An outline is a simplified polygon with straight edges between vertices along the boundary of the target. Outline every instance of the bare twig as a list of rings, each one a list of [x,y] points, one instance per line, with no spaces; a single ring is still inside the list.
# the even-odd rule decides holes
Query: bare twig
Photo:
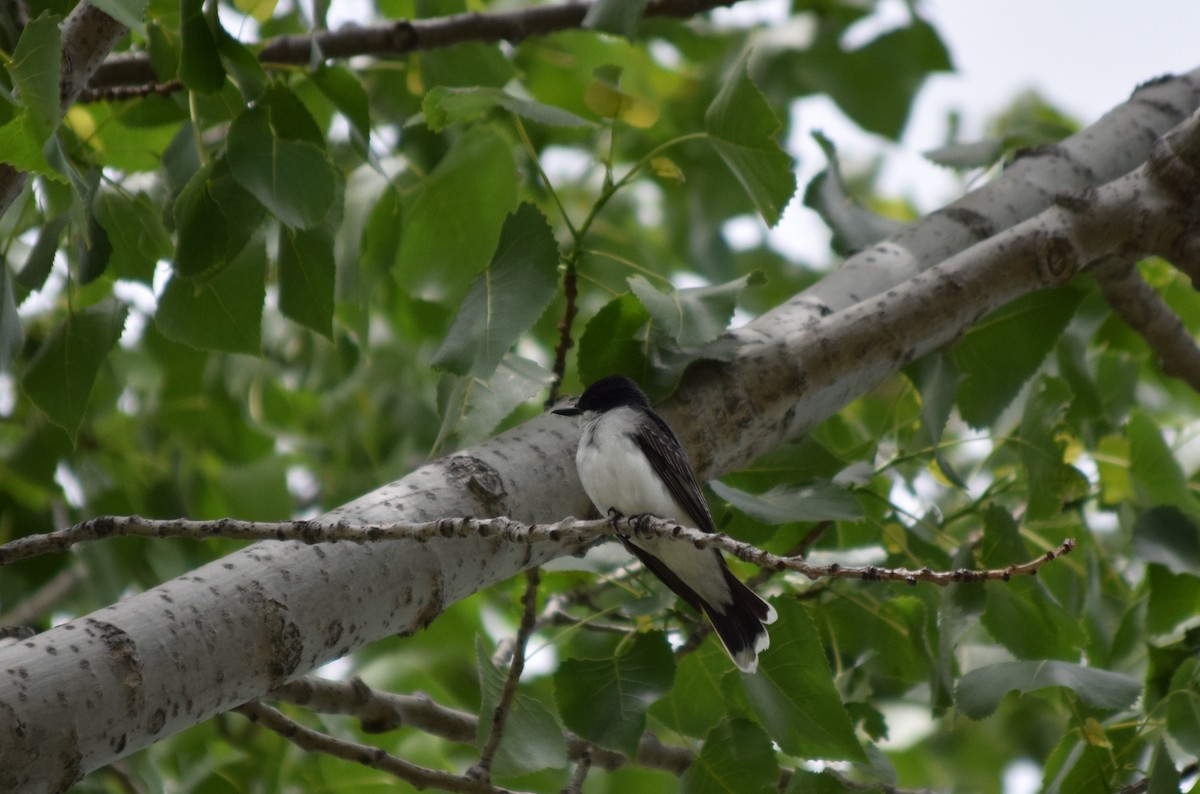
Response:
[[[271,697],[306,707],[318,712],[350,715],[359,718],[367,732],[382,732],[406,726],[456,742],[473,745],[477,738],[478,715],[438,704],[426,694],[402,695],[374,690],[358,679],[342,682],[308,676],[292,682],[272,692]],[[636,761],[640,766],[666,771],[680,776],[695,756],[686,748],[664,744],[652,734],[644,733],[639,744]],[[568,758],[577,761],[588,755],[591,765],[610,771],[630,763],[630,759],[620,753],[599,748],[573,733],[566,732]]]
[[[389,773],[420,789],[435,788],[451,792],[466,792],[470,794],[515,794],[509,789],[493,786],[487,782],[419,766],[400,759],[377,748],[336,738],[304,726],[288,717],[278,710],[257,702],[251,702],[235,709],[249,719],[275,732],[307,751],[323,753]]]
[[[751,544],[732,539],[723,533],[706,533],[663,519],[646,516],[581,521],[570,517],[552,525],[529,525],[506,518],[449,518],[431,522],[400,523],[385,525],[354,525],[343,522],[325,523],[314,521],[276,522],[253,522],[228,519],[213,521],[147,519],[135,516],[94,518],[63,530],[20,538],[0,546],[0,566],[66,548],[78,543],[115,536],[211,538],[216,537],[250,540],[294,540],[310,544],[345,541],[363,543],[402,538],[424,542],[436,539],[474,535],[525,543],[548,542],[584,547],[616,531],[628,535],[646,534],[680,542],[689,542],[697,548],[717,548],[764,569],[794,571],[814,580],[827,577],[876,581],[901,581],[912,586],[922,582],[941,586],[1035,575],[1041,567],[1074,548],[1073,538],[1030,561],[1000,569],[936,571],[925,567],[919,570],[873,566],[811,565],[801,558],[776,556]]]
[[[563,789],[561,794],[581,794],[583,785],[592,766],[591,751],[585,751],[578,760],[571,779]]]
[[[527,37],[581,27],[591,2],[569,2],[513,10],[465,13],[421,20],[399,20],[391,24],[368,27],[349,25],[335,31],[318,31],[310,34],[280,36],[263,43],[257,54],[262,63],[309,64],[315,56],[322,59],[344,59],[359,55],[396,56],[416,51],[443,48],[466,42],[519,42]],[[93,76],[90,87],[95,89],[155,83],[159,81],[145,53],[110,57]],[[737,0],[658,0],[647,5],[643,17],[687,18],[715,8],[734,4]]]
[[[534,568],[526,571],[526,586],[523,598],[523,612],[513,649],[511,664],[499,699],[493,712],[488,737],[481,751],[479,760],[467,774],[485,781],[490,780],[491,765],[502,741],[505,724],[515,696],[524,665],[527,643],[535,628],[537,593],[540,579],[539,571]]]
[[[29,624],[44,615],[70,594],[74,587],[87,576],[87,568],[80,560],[75,564],[65,568],[34,592],[17,603],[11,611],[0,615],[0,627]]]
[[[577,283],[576,259],[572,258],[567,264],[563,277],[563,290],[565,302],[564,310],[557,327],[559,339],[555,349],[555,360],[553,370],[553,379],[546,405],[551,406],[557,399],[565,371],[568,351],[575,345],[572,334],[573,322],[579,310],[576,301],[578,292]]]
[[[450,708],[437,703],[427,694],[400,695],[372,689],[357,677],[347,681],[336,681],[306,675],[281,687],[271,693],[272,698],[303,706],[317,712],[350,715],[360,720],[363,730],[370,733],[380,733],[407,726],[459,743],[472,744],[476,742],[477,718],[475,714]]]

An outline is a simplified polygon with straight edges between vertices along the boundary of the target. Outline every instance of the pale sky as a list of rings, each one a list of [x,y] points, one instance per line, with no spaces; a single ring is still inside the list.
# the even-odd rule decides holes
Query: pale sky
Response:
[[[947,110],[958,109],[963,117],[964,136],[979,135],[988,116],[1001,109],[1019,92],[1032,87],[1057,106],[1087,125],[1128,97],[1137,84],[1166,73],[1183,73],[1200,66],[1200,48],[1195,45],[1200,26],[1200,0],[946,0],[925,0],[918,7],[937,29],[950,50],[956,72],[931,78],[920,93],[901,146],[891,148],[882,184],[886,192],[914,200],[923,211],[933,210],[955,197],[960,187],[944,170],[926,162],[920,153],[943,143]],[[872,157],[888,144],[855,128],[828,100],[816,98],[800,102],[793,112],[794,133],[789,145],[799,154],[801,186],[823,167],[823,156],[811,138],[812,129],[825,130],[847,160]],[[828,260],[827,233],[818,218],[795,200],[771,238],[776,248],[804,261]],[[907,18],[906,6],[899,0],[882,3],[880,29]]]

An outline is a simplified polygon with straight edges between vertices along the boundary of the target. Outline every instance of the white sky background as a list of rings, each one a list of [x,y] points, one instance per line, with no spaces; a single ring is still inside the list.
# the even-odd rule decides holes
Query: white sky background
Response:
[[[1052,104],[1087,125],[1127,98],[1137,84],[1167,73],[1182,73],[1200,66],[1197,33],[1200,29],[1200,0],[969,0],[924,0],[918,7],[947,43],[956,72],[930,77],[919,94],[900,147],[891,147],[881,186],[886,194],[911,199],[925,213],[953,200],[961,189],[949,172],[924,160],[920,153],[945,143],[947,112],[957,109],[962,117],[962,140],[980,138],[987,117],[1001,110],[1022,90],[1034,88]],[[800,189],[825,165],[823,155],[811,138],[812,130],[822,130],[835,141],[844,164],[873,157],[889,146],[885,140],[859,131],[830,101],[818,97],[799,101],[793,111],[793,135],[788,145],[800,158]],[[813,264],[829,261],[828,234],[820,220],[796,198],[771,236],[773,246],[792,257]],[[908,17],[902,0],[884,2],[879,26],[865,37],[901,23]]]

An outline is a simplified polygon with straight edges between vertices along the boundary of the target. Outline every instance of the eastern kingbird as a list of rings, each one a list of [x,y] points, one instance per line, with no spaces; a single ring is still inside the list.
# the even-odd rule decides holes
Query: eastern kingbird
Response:
[[[653,411],[646,396],[631,379],[616,375],[603,378],[590,385],[573,405],[552,411],[565,416],[581,416],[583,430],[576,457],[578,474],[585,492],[602,515],[627,515],[651,514],[711,533],[716,530],[700,486],[680,442],[665,421]],[[733,575],[717,549],[697,549],[691,544],[657,537],[633,540],[622,537],[623,544],[657,577],[698,612],[706,614],[737,668],[749,673],[756,672],[758,652],[767,648],[770,640],[764,625],[776,620],[776,611]]]

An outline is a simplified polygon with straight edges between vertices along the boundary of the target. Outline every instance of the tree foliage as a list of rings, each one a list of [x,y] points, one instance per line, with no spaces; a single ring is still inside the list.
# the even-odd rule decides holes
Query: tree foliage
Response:
[[[530,420],[550,398],[614,371],[634,376],[656,400],[672,395],[686,374],[745,354],[726,331],[821,281],[826,263],[789,261],[766,242],[731,245],[730,224],[776,225],[789,202],[804,200],[829,222],[840,255],[869,246],[918,215],[903,197],[875,195],[872,173],[838,168],[835,141],[824,141],[830,167],[800,196],[787,149],[791,100],[824,93],[863,130],[897,139],[923,79],[952,65],[934,26],[913,5],[905,22],[852,49],[844,35],[876,13],[873,2],[796,2],[783,25],[719,23],[710,3],[598,1],[559,19],[556,7],[374,0],[366,29],[325,32],[329,3],[108,0],[95,6],[131,29],[78,102],[62,108],[63,21],[75,4],[57,0],[1,26],[0,160],[30,178],[0,219],[0,542],[49,531],[98,514],[272,520],[319,515],[444,454]],[[493,785],[536,791],[839,791],[854,786],[996,791],[1013,765],[1032,762],[1048,792],[1111,790],[1150,777],[1157,792],[1194,780],[1200,747],[1200,516],[1193,449],[1196,393],[1160,368],[1158,349],[1111,308],[1091,271],[1004,304],[943,348],[908,363],[811,429],[712,484],[708,497],[720,530],[776,554],[907,569],[1006,568],[1075,541],[1076,551],[1026,579],[941,586],[761,575],[756,586],[781,613],[757,675],[740,675],[695,617],[618,554],[556,560],[531,595],[514,579],[452,605],[417,635],[381,639],[327,672],[400,695],[386,720],[347,708],[284,709],[306,726],[491,791],[467,773],[490,741],[497,707],[505,717],[488,769]],[[240,717],[222,714],[85,778],[78,790],[244,791],[248,789],[393,790],[396,769],[302,748]],[[0,574],[0,623],[46,628],[217,559],[239,543],[119,538],[8,566]],[[1075,129],[1053,109],[1024,97],[1002,113],[988,142],[949,141],[934,157],[971,177],[1029,145],[1054,143]],[[1135,271],[1191,335],[1200,332],[1200,303],[1187,275],[1152,257]],[[516,692],[506,692],[515,634],[528,657]],[[244,712],[270,726],[272,711]]]

